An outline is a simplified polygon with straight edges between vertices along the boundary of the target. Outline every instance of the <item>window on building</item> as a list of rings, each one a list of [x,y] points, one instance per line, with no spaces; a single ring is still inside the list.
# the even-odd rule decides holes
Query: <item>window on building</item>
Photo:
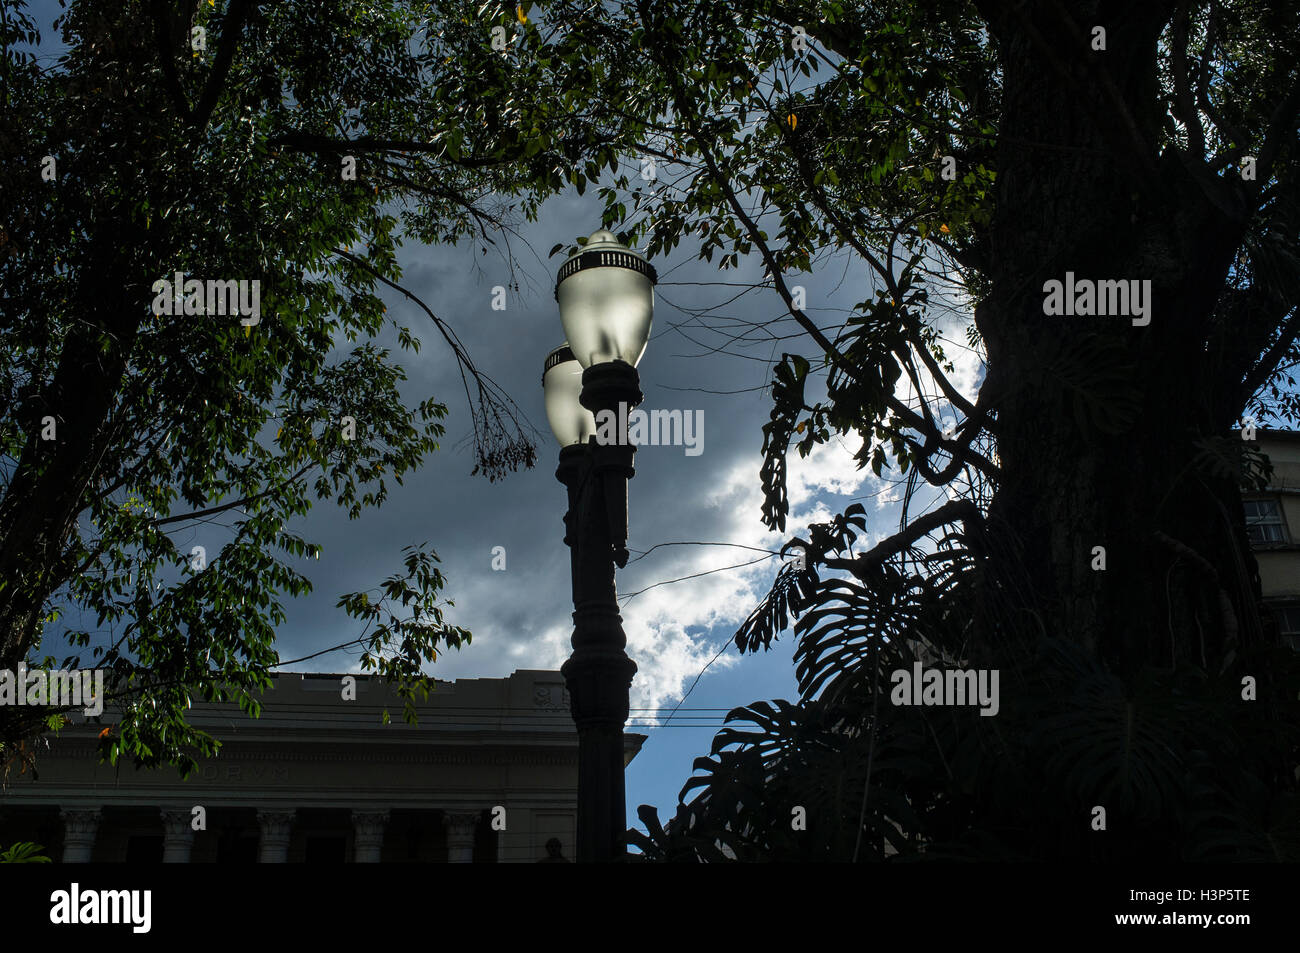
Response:
[[[218,863],[255,863],[258,859],[259,838],[255,832],[248,832],[235,827],[221,831],[216,858]]]
[[[1289,542],[1286,526],[1282,514],[1279,500],[1275,498],[1244,500],[1247,536],[1253,545],[1263,545]]]
[[[304,861],[309,864],[341,864],[346,862],[346,836],[325,835],[323,836],[308,836],[306,843]]]
[[[496,863],[498,859],[498,831],[493,828],[493,814],[491,810],[485,809],[481,813],[479,822],[475,830],[475,842],[473,852],[473,860],[477,863]]]
[[[162,863],[164,847],[164,838],[160,835],[133,835],[128,838],[125,853],[125,863]]]
[[[1288,646],[1294,650],[1300,651],[1300,603],[1272,607],[1278,624],[1279,636],[1283,644]]]

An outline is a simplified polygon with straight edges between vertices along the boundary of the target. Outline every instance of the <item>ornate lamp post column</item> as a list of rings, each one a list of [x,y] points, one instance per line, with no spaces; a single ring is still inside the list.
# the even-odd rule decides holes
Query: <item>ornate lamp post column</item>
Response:
[[[568,342],[547,356],[543,380],[549,422],[561,447],[557,477],[568,489],[565,543],[570,546],[574,613],[573,653],[563,667],[579,737],[577,859],[581,862],[608,862],[624,857],[626,828],[623,731],[629,712],[629,688],[637,666],[625,653],[626,640],[616,599],[615,568],[627,565],[627,482],[634,474],[635,449],[626,438],[627,413],[643,400],[635,367],[645,350],[652,318],[655,271],[639,254],[618,243],[613,233],[601,229],[559,269],[556,296]]]

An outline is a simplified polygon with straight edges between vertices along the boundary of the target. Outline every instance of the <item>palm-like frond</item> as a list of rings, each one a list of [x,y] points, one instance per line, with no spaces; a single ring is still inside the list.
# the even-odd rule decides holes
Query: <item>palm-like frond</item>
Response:
[[[948,533],[928,552],[907,548],[873,566],[858,565],[853,578],[822,577],[811,562],[798,594],[769,598],[770,634],[793,622],[800,702],[759,702],[733,711],[682,791],[676,817],[661,827],[652,808],[640,811],[650,834],[628,833],[649,860],[1001,860],[1300,859],[1295,770],[1300,757],[1299,657],[1275,645],[1249,645],[1199,666],[1138,670],[1121,678],[1070,641],[1029,627],[977,633],[975,583],[983,578],[978,548],[960,533]],[[1000,674],[1000,705],[997,717],[983,717],[975,706],[894,706],[890,700],[890,673],[917,663],[939,670],[976,665]],[[817,561],[850,547],[813,534]],[[1259,701],[1243,700],[1242,673],[1259,673]],[[1092,827],[1096,807],[1106,808],[1106,835]],[[791,823],[796,807],[806,816],[806,830]],[[787,570],[784,586],[796,586],[795,571]]]

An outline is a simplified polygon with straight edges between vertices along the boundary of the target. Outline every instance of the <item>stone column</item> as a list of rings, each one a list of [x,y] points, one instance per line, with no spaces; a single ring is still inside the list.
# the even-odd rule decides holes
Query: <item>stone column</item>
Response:
[[[75,809],[61,811],[60,815],[64,826],[62,863],[85,863],[90,862],[101,816],[100,809]]]
[[[472,863],[476,828],[479,821],[479,813],[458,812],[444,814],[443,822],[447,832],[448,863]]]
[[[384,832],[389,819],[389,812],[359,812],[353,811],[352,818],[354,829],[354,863],[380,863]]]
[[[191,852],[195,835],[192,825],[192,813],[184,810],[173,810],[163,809],[161,813],[164,832],[163,863],[189,863],[191,859]]]
[[[292,812],[269,810],[258,810],[258,819],[260,828],[259,863],[286,863],[288,854],[293,816]]]

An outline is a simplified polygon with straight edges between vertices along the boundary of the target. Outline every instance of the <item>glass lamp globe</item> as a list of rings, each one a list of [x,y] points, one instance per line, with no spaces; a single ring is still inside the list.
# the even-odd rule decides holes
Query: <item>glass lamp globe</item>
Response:
[[[656,272],[641,254],[618,242],[611,232],[601,229],[592,234],[584,247],[572,254],[559,270],[556,291],[561,320],[573,354],[582,368],[617,360],[636,366],[644,353],[651,330]]]
[[[565,343],[551,352],[545,360],[543,382],[546,413],[552,432],[561,447],[585,443],[597,432],[593,413],[580,405],[579,399],[582,387],[582,367],[576,359],[569,345]]]

